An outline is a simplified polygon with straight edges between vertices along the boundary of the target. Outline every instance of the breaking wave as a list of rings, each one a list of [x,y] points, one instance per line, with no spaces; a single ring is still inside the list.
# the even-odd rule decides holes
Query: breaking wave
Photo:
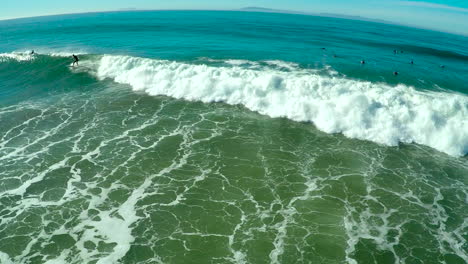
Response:
[[[341,133],[347,137],[370,141],[396,147],[400,142],[422,144],[454,156],[465,156],[468,151],[468,97],[458,93],[421,91],[409,86],[401,84],[396,86],[346,78],[329,69],[330,74],[321,74],[316,70],[301,69],[298,65],[279,61],[264,61],[261,67],[243,67],[248,61],[226,61],[225,66],[212,66],[126,56],[100,55],[86,55],[79,64],[83,66],[71,71],[85,71],[100,79],[110,79],[116,82],[130,85],[134,91],[143,91],[150,95],[163,95],[186,100],[208,102],[222,102],[233,105],[242,105],[249,109],[274,118],[283,117],[302,122],[312,122],[318,129],[327,133]],[[27,61],[33,59],[29,54],[0,54],[0,62],[7,60]],[[259,65],[256,61],[249,64]],[[61,54],[48,54],[58,56]]]
[[[399,142],[423,144],[454,156],[464,156],[468,150],[468,97],[460,94],[422,91],[403,85],[392,86],[381,83],[374,83],[349,79],[344,77],[324,76],[312,71],[297,68],[287,72],[271,68],[255,70],[238,67],[216,67],[125,56],[116,56],[104,55],[97,61],[88,61],[89,67],[95,69],[94,74],[100,79],[110,78],[116,82],[130,85],[135,91],[143,91],[151,95],[164,95],[181,99],[207,102],[223,102],[234,105],[239,104],[249,109],[271,117],[285,117],[297,121],[313,122],[318,129],[328,133],[343,133],[346,137],[367,140],[395,147]]]

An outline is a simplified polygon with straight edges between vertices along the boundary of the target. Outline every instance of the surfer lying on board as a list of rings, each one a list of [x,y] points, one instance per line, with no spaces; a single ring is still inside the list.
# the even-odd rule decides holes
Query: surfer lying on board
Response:
[[[79,61],[78,57],[74,54],[72,55],[74,59],[74,63],[73,61],[72,66],[76,65],[75,64],[75,62],[77,66],[78,65],[78,61]]]

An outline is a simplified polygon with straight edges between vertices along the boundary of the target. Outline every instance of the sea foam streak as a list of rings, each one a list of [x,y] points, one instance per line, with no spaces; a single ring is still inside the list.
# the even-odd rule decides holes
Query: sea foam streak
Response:
[[[206,102],[224,102],[230,104],[241,104],[251,110],[273,117],[286,117],[293,120],[313,122],[318,129],[328,133],[343,133],[346,137],[368,140],[387,145],[394,146],[401,142],[423,144],[454,156],[464,156],[468,150],[468,97],[459,94],[419,91],[405,85],[391,86],[384,84],[353,80],[342,77],[321,76],[311,71],[297,69],[287,72],[266,68],[262,70],[245,69],[240,67],[215,67],[124,56],[115,56],[103,55],[98,62],[82,62],[95,70],[94,74],[101,79],[109,78],[117,82],[131,85],[134,90],[144,91],[151,95],[164,95],[182,99]]]

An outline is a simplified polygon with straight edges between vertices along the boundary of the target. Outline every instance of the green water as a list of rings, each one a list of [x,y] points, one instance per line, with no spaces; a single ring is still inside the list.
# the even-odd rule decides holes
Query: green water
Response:
[[[467,191],[465,187],[468,171],[466,160],[452,158],[426,147],[411,145],[387,147],[320,132],[307,123],[298,123],[283,119],[273,119],[247,111],[239,106],[180,101],[164,97],[148,97],[115,86],[92,92],[20,104],[3,109],[0,114],[2,141],[2,163],[0,251],[8,253],[13,262],[42,263],[49,259],[58,259],[70,263],[134,263],[415,263],[465,263],[467,246],[463,244],[466,234]]]

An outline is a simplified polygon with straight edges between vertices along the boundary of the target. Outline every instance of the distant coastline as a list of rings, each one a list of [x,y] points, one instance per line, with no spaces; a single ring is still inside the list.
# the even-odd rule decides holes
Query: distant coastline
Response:
[[[386,20],[369,18],[360,16],[346,15],[331,13],[321,13],[305,12],[289,10],[275,9],[266,8],[260,7],[246,7],[233,11],[254,12],[277,13],[294,14],[309,15],[316,16],[329,17],[346,19],[357,20],[372,22],[387,24],[403,26],[407,26],[407,25],[394,22]]]

